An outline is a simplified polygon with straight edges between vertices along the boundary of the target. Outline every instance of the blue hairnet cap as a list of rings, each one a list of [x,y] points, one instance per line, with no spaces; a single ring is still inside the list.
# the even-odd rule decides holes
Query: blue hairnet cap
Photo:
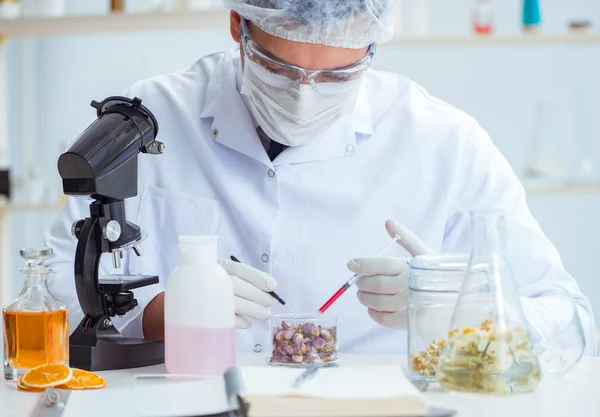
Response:
[[[293,41],[356,49],[365,47],[373,43],[382,43],[391,39],[393,35],[392,13],[394,4],[393,0],[223,0],[225,7],[235,11],[255,24],[264,31],[272,35]]]

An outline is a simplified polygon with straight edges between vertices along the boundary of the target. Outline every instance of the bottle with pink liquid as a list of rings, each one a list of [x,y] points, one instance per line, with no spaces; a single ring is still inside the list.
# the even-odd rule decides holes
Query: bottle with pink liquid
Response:
[[[473,13],[473,29],[475,34],[480,35],[492,35],[494,28],[494,16],[490,0],[477,0]]]
[[[236,363],[235,348],[235,323],[234,292],[231,280],[226,272],[219,264],[217,258],[217,236],[180,236],[179,241],[180,262],[169,277],[165,294],[165,363],[169,373],[203,375],[221,375]]]

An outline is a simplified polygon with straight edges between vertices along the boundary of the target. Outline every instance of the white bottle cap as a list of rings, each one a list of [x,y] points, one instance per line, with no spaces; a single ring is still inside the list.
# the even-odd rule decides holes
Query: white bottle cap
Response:
[[[179,251],[182,259],[191,260],[196,263],[213,263],[217,261],[217,236],[179,236]]]

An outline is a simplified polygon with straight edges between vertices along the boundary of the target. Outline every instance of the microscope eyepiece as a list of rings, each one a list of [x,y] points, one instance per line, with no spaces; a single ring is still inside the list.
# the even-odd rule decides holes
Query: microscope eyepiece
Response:
[[[154,115],[144,106],[139,98],[130,98],[112,95],[101,102],[92,101],[91,106],[97,110],[97,118],[71,145],[58,161],[58,169],[63,182],[63,192],[68,195],[89,195],[101,201],[117,201],[137,195],[137,180],[138,176],[137,155],[141,153],[159,154],[164,152],[164,144],[155,140],[159,129],[158,123]]]

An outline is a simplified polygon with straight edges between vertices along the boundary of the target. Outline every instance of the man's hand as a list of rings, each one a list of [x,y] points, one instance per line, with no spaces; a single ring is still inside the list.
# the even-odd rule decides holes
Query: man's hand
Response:
[[[367,257],[363,258],[355,258],[348,263],[348,268],[362,277],[355,283],[358,289],[357,295],[361,304],[368,308],[368,312],[371,318],[383,327],[401,329],[406,329],[406,315],[404,311],[407,305],[408,293],[408,264],[409,258],[401,257]],[[386,229],[391,237],[398,235],[401,239],[397,242],[404,247],[412,257],[423,254],[434,254],[433,250],[412,232],[392,220],[387,220]]]
[[[233,284],[235,297],[235,318],[236,328],[243,329],[249,329],[252,325],[252,319],[259,320],[268,320],[270,317],[270,312],[268,308],[274,303],[274,298],[268,293],[277,289],[277,282],[270,275],[246,265],[230,260],[221,260],[220,263],[230,276]]]

